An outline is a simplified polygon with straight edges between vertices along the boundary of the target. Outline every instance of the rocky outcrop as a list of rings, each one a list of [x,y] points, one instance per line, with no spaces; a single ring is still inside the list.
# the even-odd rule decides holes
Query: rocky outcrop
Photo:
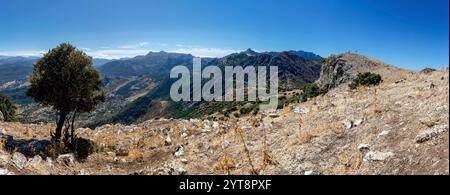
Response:
[[[326,59],[325,63],[322,67],[320,77],[317,82],[321,85],[329,88],[333,88],[345,83],[351,82],[356,77],[358,73],[371,72],[379,74],[385,79],[387,77],[392,77],[392,72],[407,72],[400,69],[392,66],[364,56],[352,53],[345,53],[338,55],[333,55]]]

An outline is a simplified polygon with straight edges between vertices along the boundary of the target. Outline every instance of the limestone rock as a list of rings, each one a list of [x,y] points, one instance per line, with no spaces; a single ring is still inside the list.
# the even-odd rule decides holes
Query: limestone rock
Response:
[[[17,152],[16,151],[11,159],[11,164],[12,164],[19,169],[23,169],[26,166],[27,162],[27,158],[21,153]]]
[[[365,161],[373,162],[376,161],[383,161],[389,158],[394,156],[394,153],[392,152],[386,152],[374,151],[370,151],[365,155],[364,160]]]
[[[448,125],[438,125],[431,128],[425,130],[419,133],[415,138],[415,142],[420,143],[422,143],[430,140],[436,137],[440,134],[448,131]]]

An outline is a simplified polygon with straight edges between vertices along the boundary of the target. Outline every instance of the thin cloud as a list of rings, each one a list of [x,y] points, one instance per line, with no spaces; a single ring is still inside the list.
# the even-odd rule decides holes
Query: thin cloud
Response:
[[[144,47],[150,44],[147,42],[141,42],[136,44],[123,45],[118,47],[120,49],[136,49]]]
[[[106,50],[102,50],[90,51],[86,53],[94,58],[114,59],[118,59],[128,57],[134,57],[140,55],[146,55],[151,50],[135,49],[110,49]]]
[[[47,53],[46,51],[38,50],[28,50],[26,51],[12,51],[0,52],[0,55],[5,56],[14,56],[31,57],[38,57],[42,56],[46,53]]]
[[[199,57],[223,57],[233,53],[236,53],[244,50],[229,49],[217,48],[178,48],[176,49],[168,52],[180,53],[191,54],[194,56]]]

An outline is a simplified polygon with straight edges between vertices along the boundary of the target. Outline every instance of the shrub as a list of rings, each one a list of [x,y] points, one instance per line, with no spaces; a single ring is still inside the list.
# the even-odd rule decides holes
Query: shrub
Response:
[[[3,115],[4,121],[9,122],[15,121],[15,113],[16,109],[15,105],[11,102],[10,98],[4,95],[0,94],[0,111],[1,111]]]
[[[78,160],[83,160],[87,158],[88,156],[96,151],[98,147],[97,147],[96,143],[88,139],[81,138],[77,137],[79,138],[75,138],[73,145],[73,149],[75,156]]]
[[[321,87],[317,84],[313,83],[312,84],[308,84],[303,87],[302,92],[300,96],[300,101],[306,101],[311,98],[313,98],[326,93],[328,92],[328,88],[326,87]]]
[[[248,107],[243,107],[240,109],[240,113],[243,115],[249,114],[252,110],[252,108]]]
[[[350,89],[355,89],[362,85],[363,86],[374,86],[379,85],[382,81],[381,75],[369,72],[364,72],[366,73],[358,73],[357,78],[354,79],[351,84],[349,84]]]

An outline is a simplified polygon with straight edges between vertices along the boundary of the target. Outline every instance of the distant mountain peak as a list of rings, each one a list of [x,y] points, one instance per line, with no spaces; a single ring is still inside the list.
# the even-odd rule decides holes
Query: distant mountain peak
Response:
[[[247,50],[242,53],[244,53],[248,55],[249,56],[254,56],[259,54],[259,53],[255,51],[250,48],[247,49]]]

